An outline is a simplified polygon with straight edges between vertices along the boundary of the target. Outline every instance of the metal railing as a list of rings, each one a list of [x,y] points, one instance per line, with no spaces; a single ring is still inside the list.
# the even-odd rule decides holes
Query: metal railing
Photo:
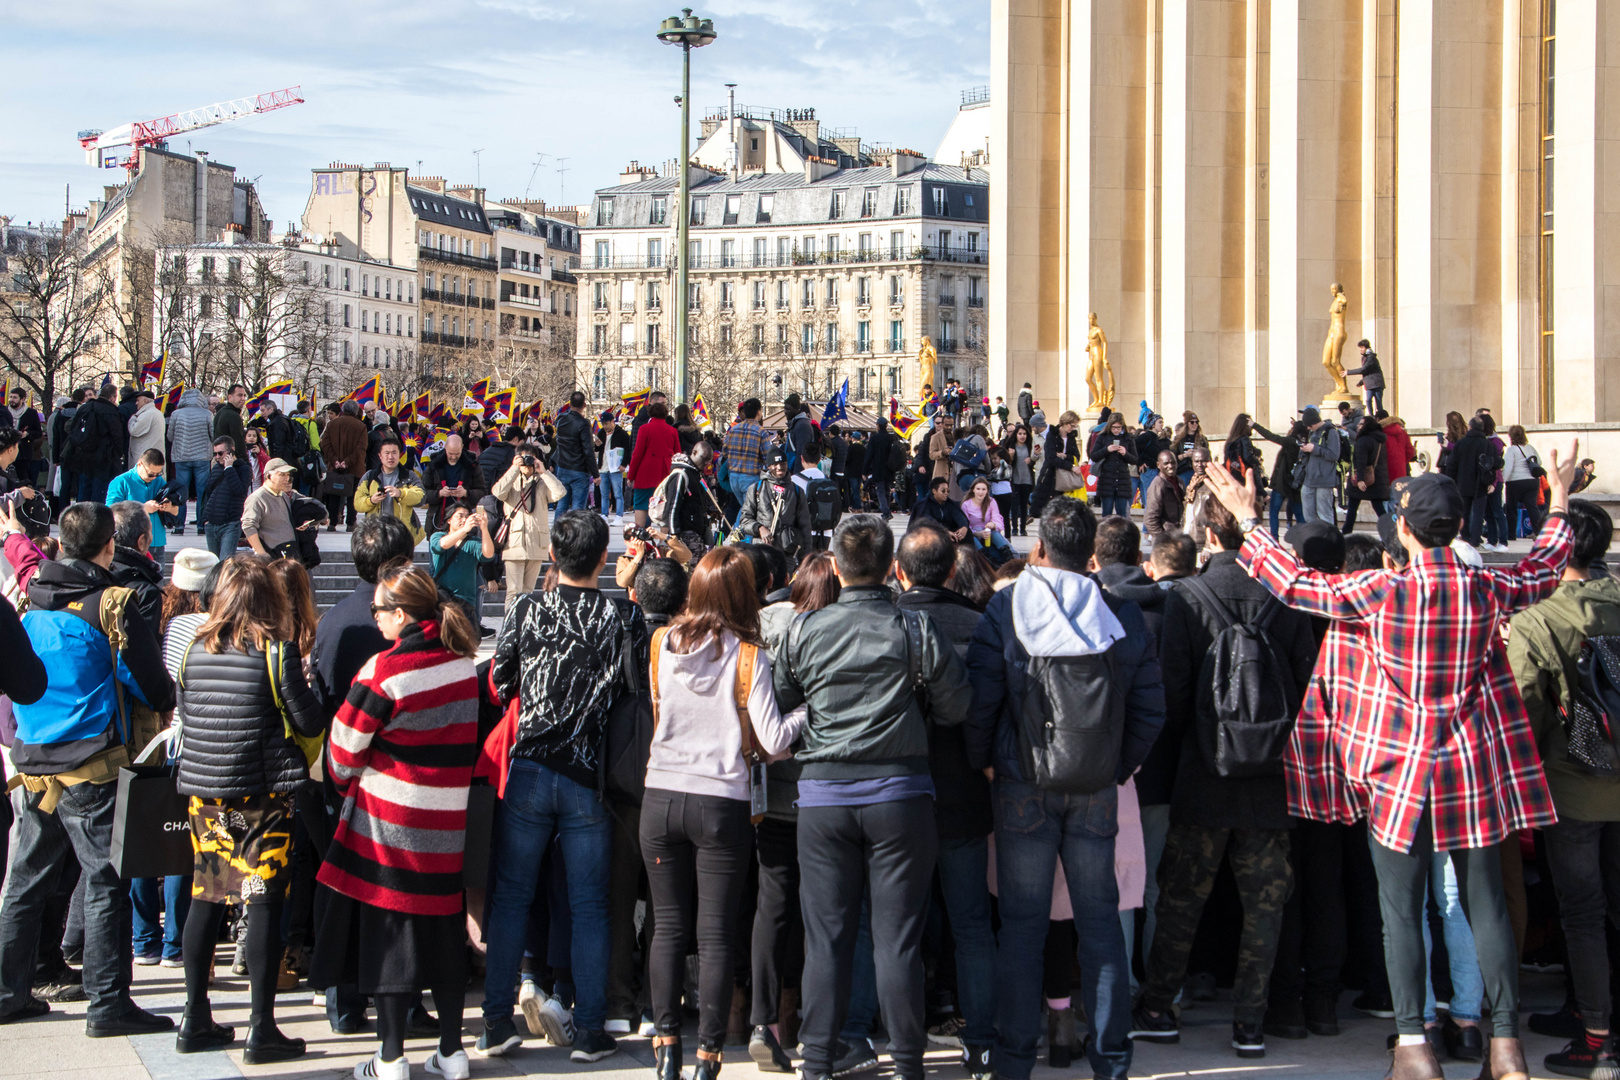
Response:
[[[419,244],[419,259],[449,263],[479,269],[494,270],[498,269],[498,260],[491,258],[466,255]]]
[[[985,305],[985,297],[971,295],[967,297],[966,304],[967,308],[983,308]]]
[[[691,259],[688,265],[691,270],[764,269],[773,268],[916,262],[948,262],[982,266],[988,262],[987,251],[959,246],[922,245],[898,250],[878,247],[827,252],[753,255],[717,255]],[[646,269],[644,258],[604,257],[600,259],[586,258],[583,266],[579,257],[569,256],[569,267],[583,270]],[[665,257],[663,269],[676,270],[679,264],[678,256]],[[561,274],[561,270],[553,272],[555,277]]]
[[[634,312],[636,309],[636,305],[634,301],[625,301],[621,300],[619,307],[620,312]]]
[[[956,302],[956,297],[952,294],[945,294],[941,293],[938,298],[938,304],[941,306],[955,306]]]

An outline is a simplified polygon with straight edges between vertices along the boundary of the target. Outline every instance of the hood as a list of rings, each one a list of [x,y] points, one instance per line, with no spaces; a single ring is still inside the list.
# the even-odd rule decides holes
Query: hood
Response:
[[[113,576],[117,578],[121,574],[138,576],[154,584],[162,583],[162,570],[153,559],[131,548],[115,547]]]
[[[1578,626],[1589,627],[1605,626],[1615,606],[1620,604],[1620,581],[1613,578],[1595,578],[1583,581],[1571,581],[1560,584],[1550,601],[1554,610],[1559,610],[1559,616],[1567,615]]]
[[[1379,443],[1384,443],[1388,440],[1384,430],[1378,429],[1376,430],[1365,430],[1360,433],[1359,438],[1367,438]]]
[[[1163,606],[1165,593],[1154,580],[1148,577],[1140,567],[1123,564],[1115,564],[1103,568],[1097,572],[1096,579],[1108,593],[1119,599],[1135,602],[1144,609],[1157,609]]]
[[[178,402],[178,408],[194,407],[207,408],[207,398],[200,390],[189,389],[182,392]]]
[[[896,601],[899,607],[910,610],[927,610],[934,607],[959,607],[978,614],[981,610],[966,597],[948,588],[917,585],[900,594]]]
[[[110,574],[99,565],[81,560],[58,560],[44,563],[31,581],[29,587],[29,598],[32,606],[49,611],[68,610],[70,604],[84,602],[89,596],[115,584]]]
[[[670,663],[667,669],[674,681],[687,688],[695,695],[708,696],[715,693],[726,670],[726,662],[737,653],[738,643],[734,640],[727,640],[720,649],[716,650],[714,638],[710,636],[692,652],[683,654],[666,648]]]
[[[1101,587],[1081,574],[1043,567],[1029,567],[1019,576],[1013,587],[1013,618],[1017,639],[1031,656],[1080,656],[1101,653],[1126,636],[1122,625],[1106,604]]]

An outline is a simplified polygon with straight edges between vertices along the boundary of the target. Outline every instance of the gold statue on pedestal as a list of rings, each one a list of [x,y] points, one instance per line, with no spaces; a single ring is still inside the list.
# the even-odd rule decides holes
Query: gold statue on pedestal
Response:
[[[1323,347],[1322,366],[1334,383],[1334,387],[1325,398],[1323,404],[1336,406],[1337,402],[1358,400],[1348,390],[1345,371],[1342,361],[1342,352],[1347,340],[1345,315],[1348,305],[1348,299],[1340,283],[1335,282],[1330,286],[1333,297],[1329,312],[1329,331]]]
[[[1111,407],[1115,396],[1115,385],[1114,376],[1107,357],[1108,342],[1105,333],[1098,324],[1095,312],[1089,314],[1086,350],[1090,361],[1086,378],[1091,397],[1087,412],[1098,412],[1104,407]]]
[[[938,388],[935,384],[938,362],[938,354],[929,336],[923,336],[917,359],[919,371],[918,394],[922,396],[922,387],[931,387],[937,392]]]

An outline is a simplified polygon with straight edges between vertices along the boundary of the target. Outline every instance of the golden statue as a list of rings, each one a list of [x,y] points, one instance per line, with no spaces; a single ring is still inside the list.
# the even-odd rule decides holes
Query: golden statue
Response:
[[[919,371],[918,393],[921,397],[923,387],[933,387],[936,393],[938,389],[935,383],[938,361],[938,354],[929,337],[924,335],[921,340],[921,345],[917,359]]]
[[[1115,393],[1114,375],[1107,358],[1107,339],[1097,320],[1095,312],[1089,314],[1086,351],[1090,359],[1086,379],[1091,396],[1088,412],[1098,412],[1102,407],[1112,407]]]
[[[1335,282],[1330,286],[1333,297],[1329,312],[1329,331],[1323,347],[1322,366],[1334,383],[1334,388],[1324,400],[1324,404],[1358,400],[1348,390],[1342,358],[1342,352],[1347,339],[1345,316],[1349,301],[1340,283]]]

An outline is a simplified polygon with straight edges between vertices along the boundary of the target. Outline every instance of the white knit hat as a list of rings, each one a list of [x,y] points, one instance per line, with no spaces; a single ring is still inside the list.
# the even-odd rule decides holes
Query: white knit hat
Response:
[[[177,551],[173,557],[171,575],[171,579],[176,588],[188,592],[200,592],[208,573],[219,561],[219,557],[204,548],[188,548]]]

